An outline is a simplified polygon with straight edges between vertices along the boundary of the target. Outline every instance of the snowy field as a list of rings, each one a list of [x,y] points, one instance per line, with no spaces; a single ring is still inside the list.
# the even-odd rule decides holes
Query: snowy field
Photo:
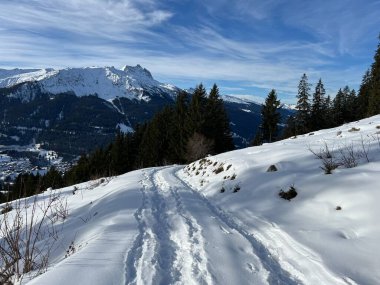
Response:
[[[378,225],[380,190],[379,184],[380,164],[380,115],[364,120],[258,147],[254,147],[209,157],[186,166],[172,166],[139,170],[116,177],[92,181],[58,190],[49,190],[37,197],[38,212],[53,198],[52,205],[65,206],[65,215],[51,220],[57,232],[49,257],[50,263],[46,272],[37,276],[30,274],[23,276],[21,283],[38,285],[65,284],[257,284],[374,284],[380,284],[380,229]],[[35,198],[31,197],[20,203],[24,219],[28,218]],[[286,192],[293,187],[298,194],[289,201],[278,197],[281,190]],[[42,248],[50,243],[48,236],[37,239],[36,248]],[[16,203],[13,210],[0,217],[2,224],[15,215]]]

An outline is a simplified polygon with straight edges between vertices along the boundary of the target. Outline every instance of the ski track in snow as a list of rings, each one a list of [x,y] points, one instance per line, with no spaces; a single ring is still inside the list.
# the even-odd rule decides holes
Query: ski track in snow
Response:
[[[140,232],[127,256],[126,263],[126,284],[232,284],[284,284],[288,285],[301,284],[299,280],[283,269],[278,262],[262,244],[221,212],[204,197],[195,191],[175,174],[179,168],[171,168],[151,169],[146,171],[141,190],[143,197],[142,205],[135,214],[139,227]]]
[[[266,244],[266,239],[281,242],[277,245],[290,246],[301,257],[308,257],[307,266],[311,265],[318,280],[325,281],[334,284],[352,284],[346,280],[333,275],[323,267],[321,260],[306,248],[291,239],[275,225],[255,217],[258,232],[252,233],[239,221],[215,205],[185,181],[178,176],[179,167],[166,167],[149,169],[145,171],[141,189],[143,200],[141,207],[135,212],[135,218],[139,226],[139,233],[127,255],[126,262],[126,284],[237,284],[271,284],[285,285],[308,284],[313,281],[306,279],[301,270],[281,258],[281,254]]]
[[[139,226],[140,233],[136,239],[133,247],[127,255],[126,284],[211,284],[211,278],[208,273],[207,268],[207,263],[203,258],[204,256],[203,243],[199,225],[190,217],[185,214],[178,196],[175,191],[161,176],[161,170],[152,170],[145,173],[145,178],[142,182],[142,188],[143,202],[141,208],[134,214]]]
[[[242,238],[248,241],[251,246],[253,252],[258,258],[261,262],[261,264],[268,273],[267,280],[269,284],[287,285],[291,285],[302,284],[302,282],[281,267],[281,266],[275,257],[271,255],[267,248],[263,245],[251,234],[246,231],[234,221],[234,220],[221,210],[215,206],[205,197],[192,188],[190,185],[183,181],[184,184],[186,184],[188,189],[198,198],[199,202],[209,209],[209,211],[213,213],[216,219],[217,219],[225,226],[220,226],[221,230],[226,233],[230,234],[235,233],[239,234]],[[253,264],[248,263],[247,265],[250,269],[254,268]],[[177,178],[182,181],[178,175],[174,174]]]

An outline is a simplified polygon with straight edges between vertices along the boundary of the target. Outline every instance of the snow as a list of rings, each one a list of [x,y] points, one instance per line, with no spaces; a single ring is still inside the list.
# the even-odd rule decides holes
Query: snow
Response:
[[[77,185],[57,190],[50,190],[38,196],[41,204],[52,193],[68,200],[68,218],[60,226],[58,247],[51,253],[50,265],[47,272],[32,279],[24,277],[23,284],[67,284],[69,278],[71,284],[299,284],[380,284],[380,230],[378,226],[380,190],[378,186],[380,167],[380,115],[332,129],[323,130],[278,142],[212,156],[185,166],[172,166],[143,169],[116,177],[95,180]],[[319,154],[326,150],[326,144],[336,162],[352,148],[358,166],[350,168],[341,165],[327,176],[321,168],[322,162],[311,151]],[[277,196],[281,189],[287,190],[292,185],[299,194],[289,202]],[[71,243],[75,245],[75,251],[64,257]],[[267,172],[268,166],[276,165],[277,171]]]
[[[120,128],[120,131],[125,134],[129,133],[133,133],[134,131],[134,129],[133,128],[122,123],[120,123],[116,125],[116,128]]]
[[[121,70],[114,67],[97,67],[71,68],[56,70],[52,69],[30,70],[0,70],[0,88],[9,87],[26,82],[39,82],[43,91],[55,94],[72,92],[78,96],[95,95],[106,100],[111,100],[117,97],[125,97],[129,99],[133,99],[149,101],[149,97],[143,94],[143,90],[154,90],[169,94],[174,98],[179,89],[171,85],[161,83],[155,80],[147,69],[138,65],[134,67],[130,66],[126,66]]]

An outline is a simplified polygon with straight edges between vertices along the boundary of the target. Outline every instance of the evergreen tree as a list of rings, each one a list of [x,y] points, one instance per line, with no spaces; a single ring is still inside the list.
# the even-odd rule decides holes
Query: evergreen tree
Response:
[[[328,128],[335,126],[335,125],[333,117],[333,108],[331,98],[329,94],[326,98],[323,108],[323,112],[325,117],[325,127]]]
[[[205,120],[206,106],[207,97],[206,96],[206,91],[202,84],[199,84],[195,89],[191,99],[188,112],[187,125],[186,130],[191,137],[195,132],[202,133]]]
[[[345,110],[344,112],[345,105],[345,101],[344,94],[341,88],[339,90],[333,101],[333,117],[335,125],[341,125],[344,121],[344,116]]]
[[[313,98],[311,107],[310,122],[310,129],[313,130],[318,130],[323,128],[326,126],[325,119],[325,89],[321,79],[320,78],[315,88],[315,93],[314,91]]]
[[[368,108],[367,115],[370,116],[375,115],[380,113],[380,41],[379,43],[374,58],[374,62],[371,67],[371,83],[369,92],[368,97]],[[379,35],[379,41],[380,39],[380,33]]]
[[[367,116],[369,103],[369,95],[371,91],[372,74],[371,73],[369,69],[368,69],[363,77],[359,90],[358,97],[358,117],[360,118],[364,118]]]
[[[205,120],[203,130],[204,135],[214,141],[214,153],[220,153],[234,149],[233,139],[232,139],[228,116],[224,107],[223,101],[219,95],[219,90],[216,84],[214,84],[209,94],[209,97],[207,98]]]
[[[129,168],[129,164],[128,151],[126,142],[126,138],[123,133],[119,130],[118,131],[116,137],[112,145],[111,144],[110,155],[110,175],[117,175],[125,173]]]
[[[286,121],[286,126],[283,132],[282,137],[284,139],[297,135],[296,125],[296,121],[295,116],[289,116]]]
[[[263,140],[267,142],[271,142],[276,140],[277,136],[278,128],[278,124],[280,121],[280,115],[279,110],[280,106],[280,102],[277,98],[276,92],[273,88],[266,98],[265,103],[262,107],[261,113],[262,117],[262,125],[261,123],[263,134]]]
[[[298,86],[298,90],[297,99],[298,99],[296,107],[297,112],[296,117],[296,126],[297,134],[302,134],[307,132],[308,130],[308,125],[310,114],[310,109],[309,96],[310,88],[311,84],[308,83],[308,79],[306,75],[307,74],[303,74],[300,81]]]
[[[170,123],[170,130],[169,147],[171,151],[169,155],[170,159],[173,163],[184,163],[186,160],[186,147],[189,136],[186,127],[186,120],[188,117],[188,95],[185,91],[180,91],[176,98],[174,109],[173,119]]]
[[[347,122],[351,122],[360,118],[360,114],[358,112],[358,99],[356,95],[356,91],[353,89],[351,90],[350,90],[346,97],[345,106],[345,112],[346,116],[345,119]]]
[[[260,126],[259,125],[258,129],[257,129],[254,137],[250,144],[250,146],[259,146],[263,144],[263,136],[262,127]]]
[[[173,121],[173,109],[170,107],[166,107],[164,110],[156,114],[152,120],[147,126],[141,141],[138,162],[139,167],[143,167],[158,166],[168,164],[171,150],[169,148],[170,131],[167,122]]]

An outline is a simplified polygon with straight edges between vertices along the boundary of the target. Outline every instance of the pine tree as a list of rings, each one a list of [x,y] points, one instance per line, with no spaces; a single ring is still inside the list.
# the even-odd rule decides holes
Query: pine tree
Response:
[[[325,89],[321,79],[320,78],[315,88],[315,93],[314,91],[313,98],[311,107],[310,122],[310,129],[313,130],[318,130],[323,128],[326,126],[325,119],[325,109],[324,111],[325,105]]]
[[[344,121],[344,115],[345,101],[344,94],[341,88],[339,90],[333,101],[333,117],[335,125],[341,125]]]
[[[328,128],[335,126],[335,124],[333,118],[333,108],[331,99],[330,95],[328,95],[325,100],[323,107],[323,111],[325,118],[325,127]]]
[[[199,84],[195,89],[190,102],[188,113],[187,124],[186,129],[190,136],[196,132],[202,133],[202,127],[204,126],[206,109],[206,103],[207,99],[206,96],[206,91],[202,84]]]
[[[277,136],[278,128],[278,124],[280,121],[280,114],[278,110],[280,107],[280,102],[277,98],[276,92],[273,88],[268,95],[263,106],[261,111],[262,119],[262,125],[261,123],[263,134],[263,140],[267,142],[271,142],[276,140]]]
[[[173,120],[169,123],[170,129],[169,148],[171,151],[169,155],[170,159],[173,163],[182,163],[186,162],[186,147],[189,136],[186,127],[186,120],[188,116],[188,95],[185,91],[180,91],[176,98],[176,100],[173,112]]]
[[[207,99],[206,106],[207,111],[205,117],[204,127],[202,128],[203,132],[206,136],[214,141],[214,146],[213,153],[220,153],[234,149],[233,139],[232,139],[228,116],[224,106],[223,100],[219,97],[219,90],[216,84],[214,84],[211,90]]]
[[[375,115],[380,113],[380,41],[379,43],[374,58],[374,62],[371,67],[371,82],[368,99],[368,108],[367,115],[370,116]],[[379,41],[380,39],[380,33],[379,35]]]
[[[289,116],[286,121],[286,126],[283,132],[282,137],[284,139],[297,135],[296,128],[296,121],[295,116]]]
[[[371,90],[372,79],[372,75],[369,69],[368,69],[364,75],[359,89],[358,98],[358,117],[360,118],[364,118],[367,116],[369,103],[369,98]]]
[[[356,95],[356,91],[353,89],[351,90],[350,90],[346,97],[346,107],[345,105],[346,118],[345,118],[347,122],[351,122],[360,118],[360,115],[357,110],[358,108],[358,99]]]
[[[302,134],[307,132],[308,130],[308,125],[310,114],[310,109],[309,96],[310,88],[311,84],[308,83],[308,79],[306,75],[307,74],[303,74],[300,81],[298,86],[298,90],[297,99],[298,99],[296,107],[297,112],[296,117],[296,126],[297,134]]]

